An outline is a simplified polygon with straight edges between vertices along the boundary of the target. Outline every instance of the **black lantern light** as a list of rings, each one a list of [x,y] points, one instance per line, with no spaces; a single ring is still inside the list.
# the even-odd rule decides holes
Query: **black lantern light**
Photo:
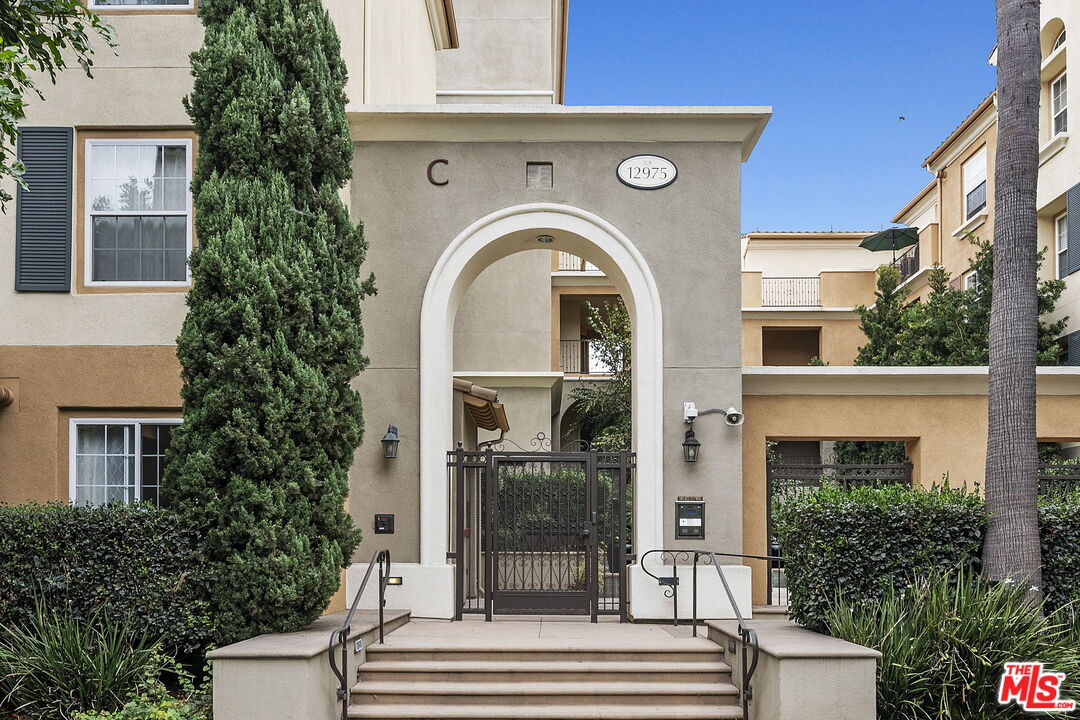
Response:
[[[701,443],[696,438],[692,427],[686,431],[684,441],[682,445],[684,452],[684,458],[685,462],[692,463],[697,462]]]
[[[393,459],[397,457],[400,440],[397,427],[393,425],[389,425],[386,433],[382,439],[383,455],[385,459]]]

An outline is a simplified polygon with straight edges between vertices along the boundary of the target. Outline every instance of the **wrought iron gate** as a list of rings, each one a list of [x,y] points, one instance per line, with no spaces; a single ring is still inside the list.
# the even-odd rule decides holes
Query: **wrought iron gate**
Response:
[[[450,558],[456,566],[456,614],[482,613],[490,620],[493,614],[516,613],[590,614],[594,622],[600,614],[618,614],[625,620],[627,545],[632,535],[629,491],[635,455],[629,452],[539,452],[494,450],[468,451],[460,448],[448,453],[448,491],[450,495]]]

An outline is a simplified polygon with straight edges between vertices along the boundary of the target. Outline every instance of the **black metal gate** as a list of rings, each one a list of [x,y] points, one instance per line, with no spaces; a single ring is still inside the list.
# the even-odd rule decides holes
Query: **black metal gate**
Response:
[[[450,494],[450,558],[456,566],[456,606],[458,619],[464,613],[482,613],[490,620],[493,614],[522,613],[590,614],[593,621],[601,614],[625,615],[627,544],[632,536],[629,491],[635,455],[629,452],[537,452],[496,450],[470,451],[459,449],[448,453],[448,490]]]

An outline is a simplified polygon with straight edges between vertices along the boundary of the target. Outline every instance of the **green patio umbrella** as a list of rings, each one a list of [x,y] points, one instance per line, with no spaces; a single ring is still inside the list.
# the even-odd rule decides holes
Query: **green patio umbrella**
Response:
[[[908,227],[906,228],[890,228],[866,237],[858,246],[873,251],[892,250],[894,263],[896,259],[896,251],[919,243],[919,232],[917,228]]]

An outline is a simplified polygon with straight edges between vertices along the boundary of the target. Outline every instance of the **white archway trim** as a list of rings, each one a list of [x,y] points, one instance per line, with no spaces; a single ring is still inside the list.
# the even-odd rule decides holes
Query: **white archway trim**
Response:
[[[555,236],[558,243],[550,247],[585,256],[604,270],[622,293],[633,322],[634,404],[633,431],[637,461],[634,548],[663,547],[663,367],[662,316],[659,292],[645,259],[631,241],[614,226],[592,212],[566,205],[540,203],[519,205],[497,211],[471,224],[450,243],[435,265],[425,289],[420,321],[420,568],[447,568],[448,512],[446,453],[452,446],[453,327],[459,301],[481,270],[502,257],[539,246],[523,244],[523,232],[530,238],[542,231]],[[452,597],[451,585],[444,591]]]

